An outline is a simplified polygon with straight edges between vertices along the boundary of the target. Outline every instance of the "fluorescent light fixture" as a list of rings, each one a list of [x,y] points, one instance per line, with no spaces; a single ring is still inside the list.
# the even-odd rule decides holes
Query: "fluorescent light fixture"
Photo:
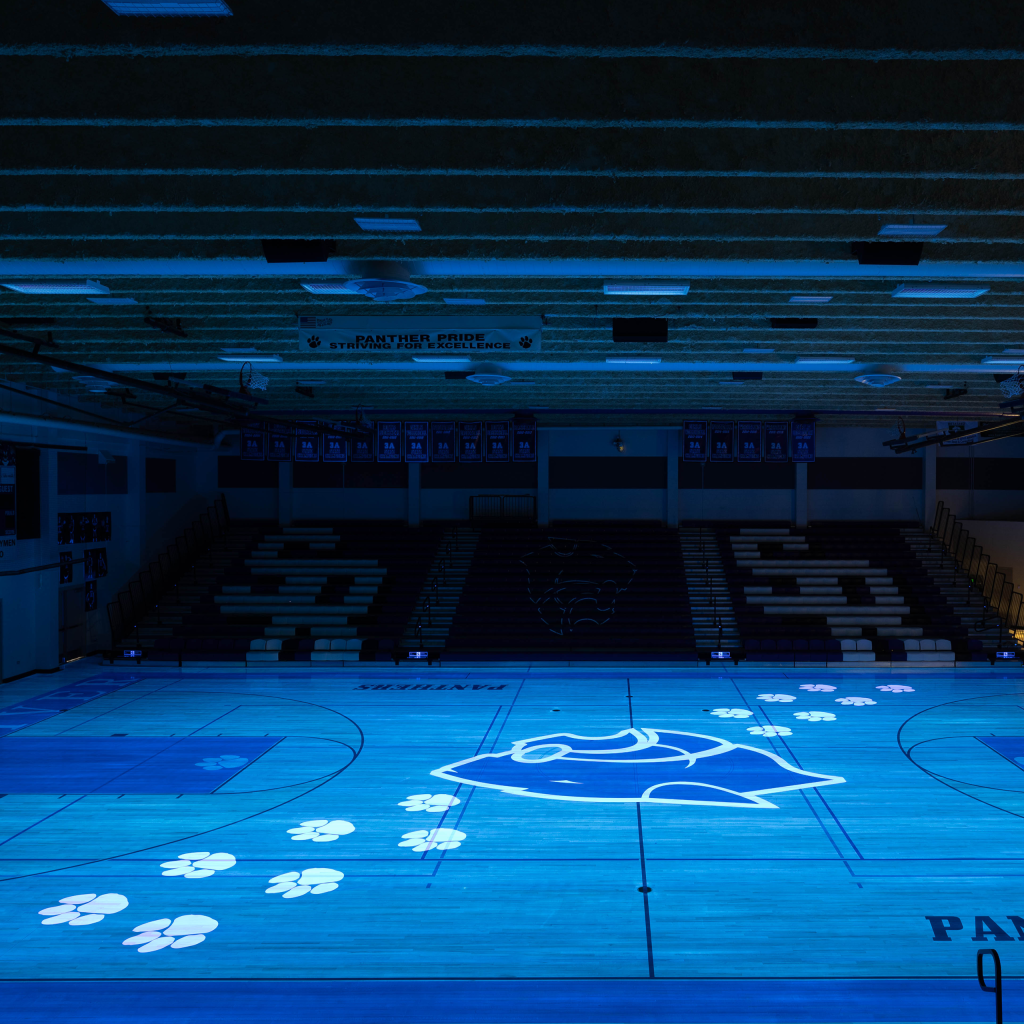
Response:
[[[1024,354],[1024,348],[1007,348],[1003,350],[1003,354],[1014,354],[1019,355]]]
[[[930,238],[938,236],[948,225],[889,224],[882,227],[878,233],[879,236],[914,238]]]
[[[278,355],[222,355],[217,357],[220,361],[233,362],[269,363],[282,362],[282,357]]]
[[[896,297],[931,298],[976,298],[989,292],[989,287],[954,286],[942,285],[912,285],[902,284],[891,294]]]
[[[354,217],[354,220],[363,231],[390,231],[417,232],[421,231],[420,223],[415,219],[409,218]]]
[[[742,350],[744,354],[775,354],[775,348],[745,348]]]
[[[352,290],[347,287],[347,282],[343,281],[326,281],[322,282],[301,282],[301,287],[311,293],[316,294],[352,294]]]
[[[96,281],[88,280],[84,282],[60,281],[10,282],[4,282],[2,286],[13,291],[25,294],[84,294],[99,295],[108,294],[110,289]]]
[[[87,300],[98,305],[108,305],[112,306],[121,305],[134,305],[138,303],[134,298],[128,297],[91,297]]]
[[[746,383],[745,381],[729,380],[720,380],[716,382],[720,385],[742,385]]]
[[[985,357],[980,361],[984,364],[1000,364],[1019,365],[1022,361],[1021,355],[1010,355],[1008,356],[1001,356]]]
[[[603,287],[604,295],[687,295],[691,284],[687,281],[671,280],[664,281],[647,281],[605,282]]]
[[[445,296],[443,301],[447,304],[458,305],[485,305],[487,300],[480,298],[446,297]]]
[[[635,364],[652,365],[661,363],[661,358],[655,357],[607,357],[605,361],[610,364]]]
[[[229,354],[234,354],[239,355],[248,353],[253,354],[257,352],[257,349],[253,347],[231,347],[233,348],[222,347],[220,351]]]
[[[127,16],[199,17],[232,16],[233,12],[223,0],[161,0],[108,0],[103,1],[116,15]]]
[[[422,363],[439,363],[466,362],[470,361],[470,356],[446,355],[423,355],[417,356],[413,355],[411,361]]]
[[[796,363],[811,364],[849,364],[855,361],[853,357],[837,356],[798,356],[795,361]]]
[[[322,386],[326,386],[327,382],[323,380],[299,380],[295,383],[300,386],[313,387]]]
[[[794,304],[821,304],[830,302],[833,296],[817,295],[794,295],[789,298],[789,303]]]

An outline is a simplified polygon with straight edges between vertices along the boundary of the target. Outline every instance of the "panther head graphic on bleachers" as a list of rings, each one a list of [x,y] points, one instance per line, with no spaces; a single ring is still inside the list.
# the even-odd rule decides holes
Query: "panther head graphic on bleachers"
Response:
[[[607,622],[614,613],[617,595],[627,588],[636,572],[636,567],[632,562],[606,545],[591,541],[549,536],[547,544],[520,557],[528,572],[528,594],[550,631],[559,635],[571,634],[583,622],[599,626]]]

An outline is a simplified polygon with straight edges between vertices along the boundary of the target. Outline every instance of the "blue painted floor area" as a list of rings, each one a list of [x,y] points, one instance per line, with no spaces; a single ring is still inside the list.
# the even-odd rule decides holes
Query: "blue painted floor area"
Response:
[[[1024,874],[1023,678],[1013,670],[693,669],[350,669],[321,673],[113,670],[93,666],[66,671],[62,691],[93,696],[54,702],[52,677],[30,678],[2,687],[0,711],[35,707],[40,713],[0,741],[0,754],[19,747],[32,769],[0,768],[8,782],[0,806],[3,956],[0,1019],[159,1022],[423,1022],[982,1021],[993,1019],[992,999],[973,980],[977,949],[998,947],[1007,977],[1006,1020],[1024,1020]],[[52,782],[79,773],[100,784],[63,789]],[[148,790],[129,785],[140,769]]]

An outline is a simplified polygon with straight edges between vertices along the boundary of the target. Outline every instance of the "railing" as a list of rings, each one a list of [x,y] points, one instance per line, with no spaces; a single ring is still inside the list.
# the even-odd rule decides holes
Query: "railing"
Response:
[[[181,579],[191,569],[194,575],[196,559],[211,543],[224,535],[229,525],[229,515],[223,494],[145,569],[137,574],[107,607],[111,636],[111,647],[117,647],[133,629],[137,630],[139,622],[155,608],[159,615],[159,600],[172,587],[176,588]]]
[[[947,555],[951,560],[955,583],[957,574],[963,573],[968,587],[968,605],[977,595],[980,618],[973,628],[980,630],[1006,631],[1013,636],[1015,645],[1019,642],[1020,631],[1024,631],[1024,599],[1006,575],[974,539],[941,499],[937,504],[931,535],[940,544],[943,560]]]
[[[479,495],[470,497],[470,518],[475,519],[503,519],[536,520],[536,498],[532,495]]]

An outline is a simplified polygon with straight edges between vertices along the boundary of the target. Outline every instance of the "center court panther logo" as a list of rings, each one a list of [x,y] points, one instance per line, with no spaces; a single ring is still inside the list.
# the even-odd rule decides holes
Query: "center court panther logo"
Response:
[[[309,348],[314,349],[321,345],[321,339],[317,336],[311,336],[307,338],[307,344]]]
[[[579,802],[645,802],[712,806],[776,808],[762,795],[846,782],[842,777],[812,773],[793,766],[774,753],[695,733],[633,727],[608,736],[591,737],[562,733],[517,741],[505,752],[479,755],[433,770],[433,775],[451,782],[496,789],[509,794]]]
[[[632,562],[606,545],[591,541],[549,537],[547,544],[519,558],[528,571],[528,594],[550,631],[559,635],[573,633],[582,623],[600,627],[614,615],[617,596],[627,588],[637,570]]]

